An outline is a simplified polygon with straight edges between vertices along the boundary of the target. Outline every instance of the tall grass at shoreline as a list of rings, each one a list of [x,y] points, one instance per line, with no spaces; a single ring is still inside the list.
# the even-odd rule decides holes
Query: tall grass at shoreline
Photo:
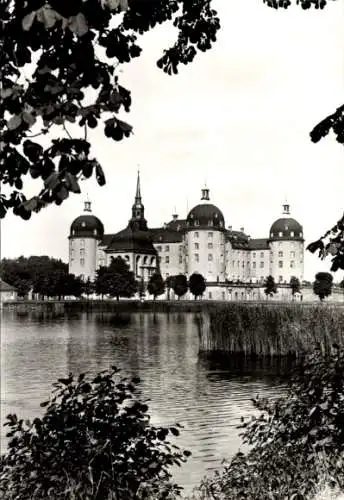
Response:
[[[200,330],[200,352],[213,353],[240,354],[244,356],[300,356],[318,346],[323,352],[328,352],[334,342],[343,347],[344,341],[344,311],[343,307],[324,304],[315,305],[295,304],[256,304],[226,303],[209,311],[209,325],[204,325]]]

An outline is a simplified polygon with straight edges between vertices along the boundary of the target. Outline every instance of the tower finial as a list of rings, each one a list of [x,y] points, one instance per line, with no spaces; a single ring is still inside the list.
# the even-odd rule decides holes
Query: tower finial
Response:
[[[88,192],[86,196],[86,201],[84,203],[84,211],[87,212],[91,212],[91,201],[90,203]]]
[[[201,200],[204,201],[209,201],[210,197],[209,199],[209,191],[210,191],[206,186],[206,184],[204,188],[202,188],[201,193]]]
[[[286,199],[283,205],[283,214],[286,215],[290,215],[290,206],[287,200]]]

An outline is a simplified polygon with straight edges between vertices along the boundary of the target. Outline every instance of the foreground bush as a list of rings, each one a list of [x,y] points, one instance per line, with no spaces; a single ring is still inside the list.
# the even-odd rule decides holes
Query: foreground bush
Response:
[[[221,473],[217,473],[214,478],[205,481],[200,488],[198,498],[263,500],[264,499],[283,499],[298,500],[315,498],[318,493],[324,477],[327,478],[328,487],[334,491],[344,491],[344,352],[335,346],[330,356],[325,356],[319,351],[307,358],[300,372],[292,378],[287,395],[272,402],[257,397],[254,401],[254,406],[261,411],[260,416],[243,424],[243,441],[252,445],[248,454],[237,453]]]
[[[68,379],[58,379],[50,400],[40,404],[46,408],[44,416],[25,423],[14,415],[8,415],[5,425],[9,426],[9,450],[0,460],[0,494],[2,499],[81,499],[105,499],[126,500],[142,498],[169,498],[169,494],[178,497],[181,489],[171,484],[169,469],[174,464],[180,465],[190,453],[169,444],[166,438],[169,434],[178,435],[178,428],[152,427],[147,411],[148,407],[133,396],[139,379],[128,380],[119,378],[117,369],[113,366],[111,371],[102,372],[90,380],[83,373],[76,381],[71,374]]]

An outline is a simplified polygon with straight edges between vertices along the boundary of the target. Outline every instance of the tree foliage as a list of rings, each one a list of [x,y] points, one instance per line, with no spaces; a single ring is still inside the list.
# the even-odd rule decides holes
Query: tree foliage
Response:
[[[300,293],[300,290],[301,286],[300,282],[298,278],[294,276],[292,276],[290,280],[290,285],[293,297],[296,293]]]
[[[88,277],[84,283],[83,284],[82,291],[86,296],[87,298],[94,293],[95,289],[95,285],[93,281]]]
[[[0,217],[4,217],[8,209],[25,219],[29,219],[32,213],[53,202],[59,205],[72,193],[80,193],[80,179],[95,176],[99,185],[105,184],[105,175],[101,166],[92,154],[88,134],[91,129],[101,127],[105,136],[117,142],[131,135],[133,127],[121,119],[121,113],[131,109],[131,92],[120,84],[117,69],[118,65],[129,63],[141,54],[140,36],[166,21],[172,21],[177,30],[176,42],[164,51],[156,65],[169,75],[177,72],[180,65],[192,62],[197,52],[210,49],[220,26],[216,12],[211,7],[211,0],[159,0],[143,2],[139,0],[78,0],[71,2],[32,0],[25,2],[17,0],[3,0],[0,4],[0,166],[0,179],[10,192],[0,194]],[[42,187],[35,197],[25,198],[24,182],[28,174],[41,182]],[[57,138],[49,140],[47,135],[51,130]]]
[[[265,286],[264,292],[267,296],[271,296],[276,293],[277,293],[277,287],[274,279],[273,276],[269,275],[266,279],[264,284]]]
[[[189,281],[189,286],[190,292],[194,295],[195,299],[200,296],[202,296],[204,292],[206,289],[206,283],[204,278],[204,276],[198,273],[194,273],[190,276]]]
[[[314,283],[313,284],[313,290],[316,295],[319,296],[320,300],[323,301],[325,297],[326,297],[332,294],[333,277],[330,273],[324,272],[320,272],[316,274]]]
[[[165,284],[162,277],[160,273],[154,273],[150,278],[147,286],[148,294],[153,295],[154,299],[155,300],[157,296],[162,295],[165,291]]]
[[[92,500],[115,498],[119,500],[147,498],[143,493],[148,486],[153,489],[171,478],[169,466],[182,464],[191,453],[182,451],[176,446],[173,451],[167,437],[179,434],[178,426],[169,428],[151,426],[147,405],[138,400],[135,394],[139,378],[129,379],[119,378],[117,367],[112,367],[111,371],[103,371],[93,378],[82,373],[77,379],[71,374],[66,378],[59,379],[49,400],[40,405],[45,408],[44,416],[24,422],[15,415],[8,415],[5,424],[8,428],[8,451],[0,461],[1,497],[6,500],[41,498]]]
[[[188,289],[188,285],[186,276],[181,274],[180,274],[173,277],[173,290],[175,294],[178,298],[179,299],[186,293]]]
[[[139,37],[159,24],[172,20],[178,32],[175,44],[164,51],[156,65],[169,75],[177,73],[180,65],[192,62],[197,52],[209,50],[215,41],[220,22],[210,0],[159,0],[143,2],[139,0],[89,0],[69,2],[34,0],[23,2],[16,0],[3,0],[0,4],[0,181],[8,187],[8,192],[0,193],[0,218],[5,216],[9,209],[24,219],[29,219],[32,213],[53,202],[59,205],[72,193],[81,193],[79,180],[95,176],[99,185],[105,185],[105,175],[101,165],[92,154],[88,134],[93,128],[102,127],[105,136],[117,142],[131,135],[133,127],[122,119],[121,111],[129,112],[131,105],[131,92],[120,84],[116,67],[140,56]],[[344,214],[336,224],[321,237],[306,248],[313,253],[318,251],[321,258],[332,255],[331,272],[344,268]],[[344,105],[339,105],[335,111],[316,125],[310,133],[311,140],[316,143],[332,131],[339,143],[344,144]],[[261,0],[270,8],[287,8],[295,4],[306,10],[311,8],[322,9],[333,0]],[[41,189],[36,196],[27,198],[24,192],[24,183],[28,174],[41,181]],[[57,137],[46,147],[47,135],[51,130]],[[74,129],[72,134],[68,129],[69,125]],[[73,132],[82,128],[82,134]]]
[[[68,273],[68,265],[57,259],[51,258],[47,256],[32,256],[27,258],[22,256],[16,259],[3,259],[0,264],[0,274],[3,280],[16,287],[20,296],[24,296],[31,290],[35,293],[48,297],[57,297],[72,296],[79,297],[82,292],[82,282],[80,278]]]
[[[217,500],[225,498],[240,498],[249,500],[272,499],[314,499],[315,489],[324,475],[337,483],[340,489],[344,491],[344,352],[334,345],[332,354],[323,355],[319,350],[307,358],[299,372],[292,377],[286,395],[273,401],[257,397],[253,402],[259,414],[242,425],[244,442],[251,446],[247,454],[237,453],[225,467],[224,471],[203,486],[212,491],[212,499]]]
[[[95,289],[97,294],[104,295],[109,295],[112,297],[116,297],[118,301],[120,297],[125,297],[130,298],[138,291],[138,284],[127,263],[120,257],[112,258],[110,266],[103,266],[98,269],[95,280]]]

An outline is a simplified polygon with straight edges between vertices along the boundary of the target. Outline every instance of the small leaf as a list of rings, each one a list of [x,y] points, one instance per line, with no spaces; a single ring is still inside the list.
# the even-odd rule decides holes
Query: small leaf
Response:
[[[82,37],[84,35],[88,32],[88,25],[87,20],[84,15],[84,14],[79,12],[76,16],[72,16],[70,19],[68,26],[70,30],[78,36]]]
[[[22,19],[22,27],[24,31],[29,31],[32,26],[33,23],[36,16],[36,12],[38,11],[33,11],[28,14]]]
[[[51,190],[55,189],[59,183],[60,182],[58,173],[54,172],[45,179],[44,183],[45,187]]]
[[[15,115],[7,122],[7,126],[9,130],[14,130],[20,126],[22,122],[22,118],[21,115]]]
[[[31,113],[25,112],[22,113],[22,118],[24,122],[28,124],[30,126],[34,125],[35,121],[36,123],[36,119]]]
[[[0,97],[4,99],[8,98],[9,97],[13,94],[13,90],[10,86],[9,88],[4,88],[0,89]]]
[[[105,185],[106,182],[104,173],[102,168],[98,162],[96,165],[96,178],[99,185],[101,186]]]
[[[68,172],[67,172],[65,177],[66,181],[66,185],[69,190],[74,193],[81,193],[81,190],[78,182],[75,176]]]

